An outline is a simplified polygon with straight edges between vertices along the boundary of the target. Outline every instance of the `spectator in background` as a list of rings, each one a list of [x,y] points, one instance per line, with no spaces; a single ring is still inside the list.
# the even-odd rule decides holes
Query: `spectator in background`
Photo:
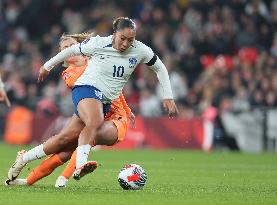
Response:
[[[175,100],[184,99],[187,93],[187,85],[184,77],[178,72],[175,70],[180,70],[175,67],[178,66],[173,63],[176,62],[176,61],[172,55],[165,55],[162,60],[167,68],[169,74],[169,78],[170,80],[173,93],[173,96]],[[157,94],[162,100],[163,90],[160,84],[158,84],[157,87]]]
[[[139,104],[140,114],[145,117],[157,117],[162,115],[161,103],[157,96],[153,94],[150,89],[146,88],[145,88],[141,90],[140,95],[140,102]]]
[[[273,108],[277,106],[276,93],[272,91],[271,91],[267,93],[265,97],[265,105],[270,108]]]
[[[232,107],[232,101],[229,96],[224,96],[220,99],[219,106],[216,117],[215,116],[214,127],[214,144],[215,148],[223,149],[227,149],[226,148],[233,151],[239,151],[239,148],[236,141],[234,137],[229,135],[227,132],[223,122],[222,119],[221,115],[222,113],[231,111]]]
[[[240,87],[235,91],[235,95],[232,101],[232,111],[240,112],[241,111],[246,111],[250,109],[250,106],[248,97],[246,89],[244,87]]]
[[[26,106],[27,104],[27,94],[26,85],[23,79],[19,73],[12,73],[8,78],[6,82],[7,88],[7,93],[10,98],[12,103],[15,104],[23,106]]]
[[[264,96],[261,90],[255,90],[252,96],[251,100],[251,104],[252,108],[256,108],[260,106],[263,106],[264,104]]]

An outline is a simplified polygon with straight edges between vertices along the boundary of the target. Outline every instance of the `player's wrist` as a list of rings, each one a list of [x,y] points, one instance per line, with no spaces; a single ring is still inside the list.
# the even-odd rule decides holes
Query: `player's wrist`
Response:
[[[50,72],[54,67],[52,64],[52,66],[47,64],[46,62],[43,66],[43,70],[44,68],[45,70]]]
[[[173,97],[166,97],[162,99],[164,100],[162,101],[173,101],[174,100]]]
[[[0,82],[0,91],[4,91],[5,89],[4,83],[1,81]]]

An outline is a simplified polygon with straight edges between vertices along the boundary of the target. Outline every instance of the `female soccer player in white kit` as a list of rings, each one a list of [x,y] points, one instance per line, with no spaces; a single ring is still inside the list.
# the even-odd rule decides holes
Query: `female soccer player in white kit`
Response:
[[[178,113],[177,107],[174,102],[171,88],[168,73],[164,65],[158,57],[153,53],[152,49],[141,42],[135,40],[136,30],[135,23],[130,19],[126,17],[120,17],[115,20],[113,24],[114,33],[111,36],[105,37],[96,36],[86,40],[80,44],[71,46],[59,53],[44,64],[40,71],[38,81],[43,81],[53,67],[70,56],[83,54],[91,57],[87,68],[76,82],[72,90],[72,97],[75,107],[75,112],[80,118],[84,122],[85,126],[79,136],[77,151],[76,165],[76,169],[74,174],[74,178],[79,178],[83,168],[86,164],[91,147],[89,142],[94,140],[96,131],[101,125],[104,119],[103,110],[107,110],[111,101],[118,97],[133,71],[140,63],[144,63],[156,72],[158,79],[162,86],[164,91],[164,99],[163,104],[170,117]],[[11,180],[16,178],[27,163],[35,159],[54,153],[56,150],[47,151],[47,141],[44,145],[40,145],[17,157],[16,161],[10,169],[7,177]],[[57,139],[56,143],[61,146],[65,146],[63,140]]]

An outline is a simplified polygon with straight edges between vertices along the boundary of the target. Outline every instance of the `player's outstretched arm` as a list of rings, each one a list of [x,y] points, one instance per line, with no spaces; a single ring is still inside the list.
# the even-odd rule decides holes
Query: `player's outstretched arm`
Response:
[[[163,105],[165,109],[168,113],[168,116],[171,118],[179,113],[176,105],[173,99],[173,96],[170,82],[168,72],[165,66],[159,58],[155,55],[154,56],[151,60],[147,65],[149,65],[151,69],[155,71],[160,84],[162,85],[163,91],[163,96],[164,100],[163,101]]]
[[[42,82],[47,76],[53,67],[54,67],[58,64],[64,61],[69,57],[71,56],[80,55],[80,52],[79,45],[77,45],[75,44],[65,49],[60,52],[55,56],[53,57],[43,65],[40,69],[38,78],[38,82]]]
[[[3,101],[5,101],[6,104],[9,108],[11,105],[10,101],[7,95],[4,87],[4,83],[3,83],[0,75],[0,102]]]
[[[4,101],[2,102],[6,101],[5,102],[8,107],[11,107],[11,104],[9,99],[5,91],[6,90],[0,90],[0,101]]]
[[[69,57],[78,55],[83,54],[80,51],[79,45],[77,44],[75,44],[61,51],[56,55],[53,57],[43,65],[44,68],[49,71],[55,66],[60,63],[64,61]]]

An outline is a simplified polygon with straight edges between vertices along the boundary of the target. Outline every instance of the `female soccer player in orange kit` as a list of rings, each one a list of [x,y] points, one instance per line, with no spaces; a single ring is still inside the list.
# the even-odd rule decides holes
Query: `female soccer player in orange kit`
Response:
[[[76,141],[72,142],[71,146],[64,149],[65,150],[51,156],[45,160],[29,174],[29,176],[25,179],[6,180],[6,185],[31,185],[42,178],[50,174],[59,166],[70,159],[71,154],[72,155],[71,159],[66,168],[58,178],[55,185],[57,187],[65,187],[68,180],[72,175],[75,169],[76,157],[76,152],[73,152],[77,146],[78,130],[81,131],[82,126],[78,127],[75,127],[72,133],[72,125],[69,130],[66,126],[60,133],[72,135],[76,134]],[[126,134],[128,127],[128,117],[133,125],[134,125],[134,116],[127,104],[122,94],[121,94],[119,98],[113,101],[111,105],[110,110],[105,116],[105,121],[98,133],[94,143],[93,141],[91,146],[98,145],[112,145],[119,141],[123,140]],[[88,58],[83,56],[75,56],[67,59],[65,63],[70,65],[62,74],[62,77],[68,87],[71,89],[75,82],[84,71],[86,68]],[[89,37],[89,34],[77,34],[75,35],[62,35],[60,43],[60,49],[62,50]],[[95,170],[99,164],[93,161],[88,164],[82,175],[83,176]]]

